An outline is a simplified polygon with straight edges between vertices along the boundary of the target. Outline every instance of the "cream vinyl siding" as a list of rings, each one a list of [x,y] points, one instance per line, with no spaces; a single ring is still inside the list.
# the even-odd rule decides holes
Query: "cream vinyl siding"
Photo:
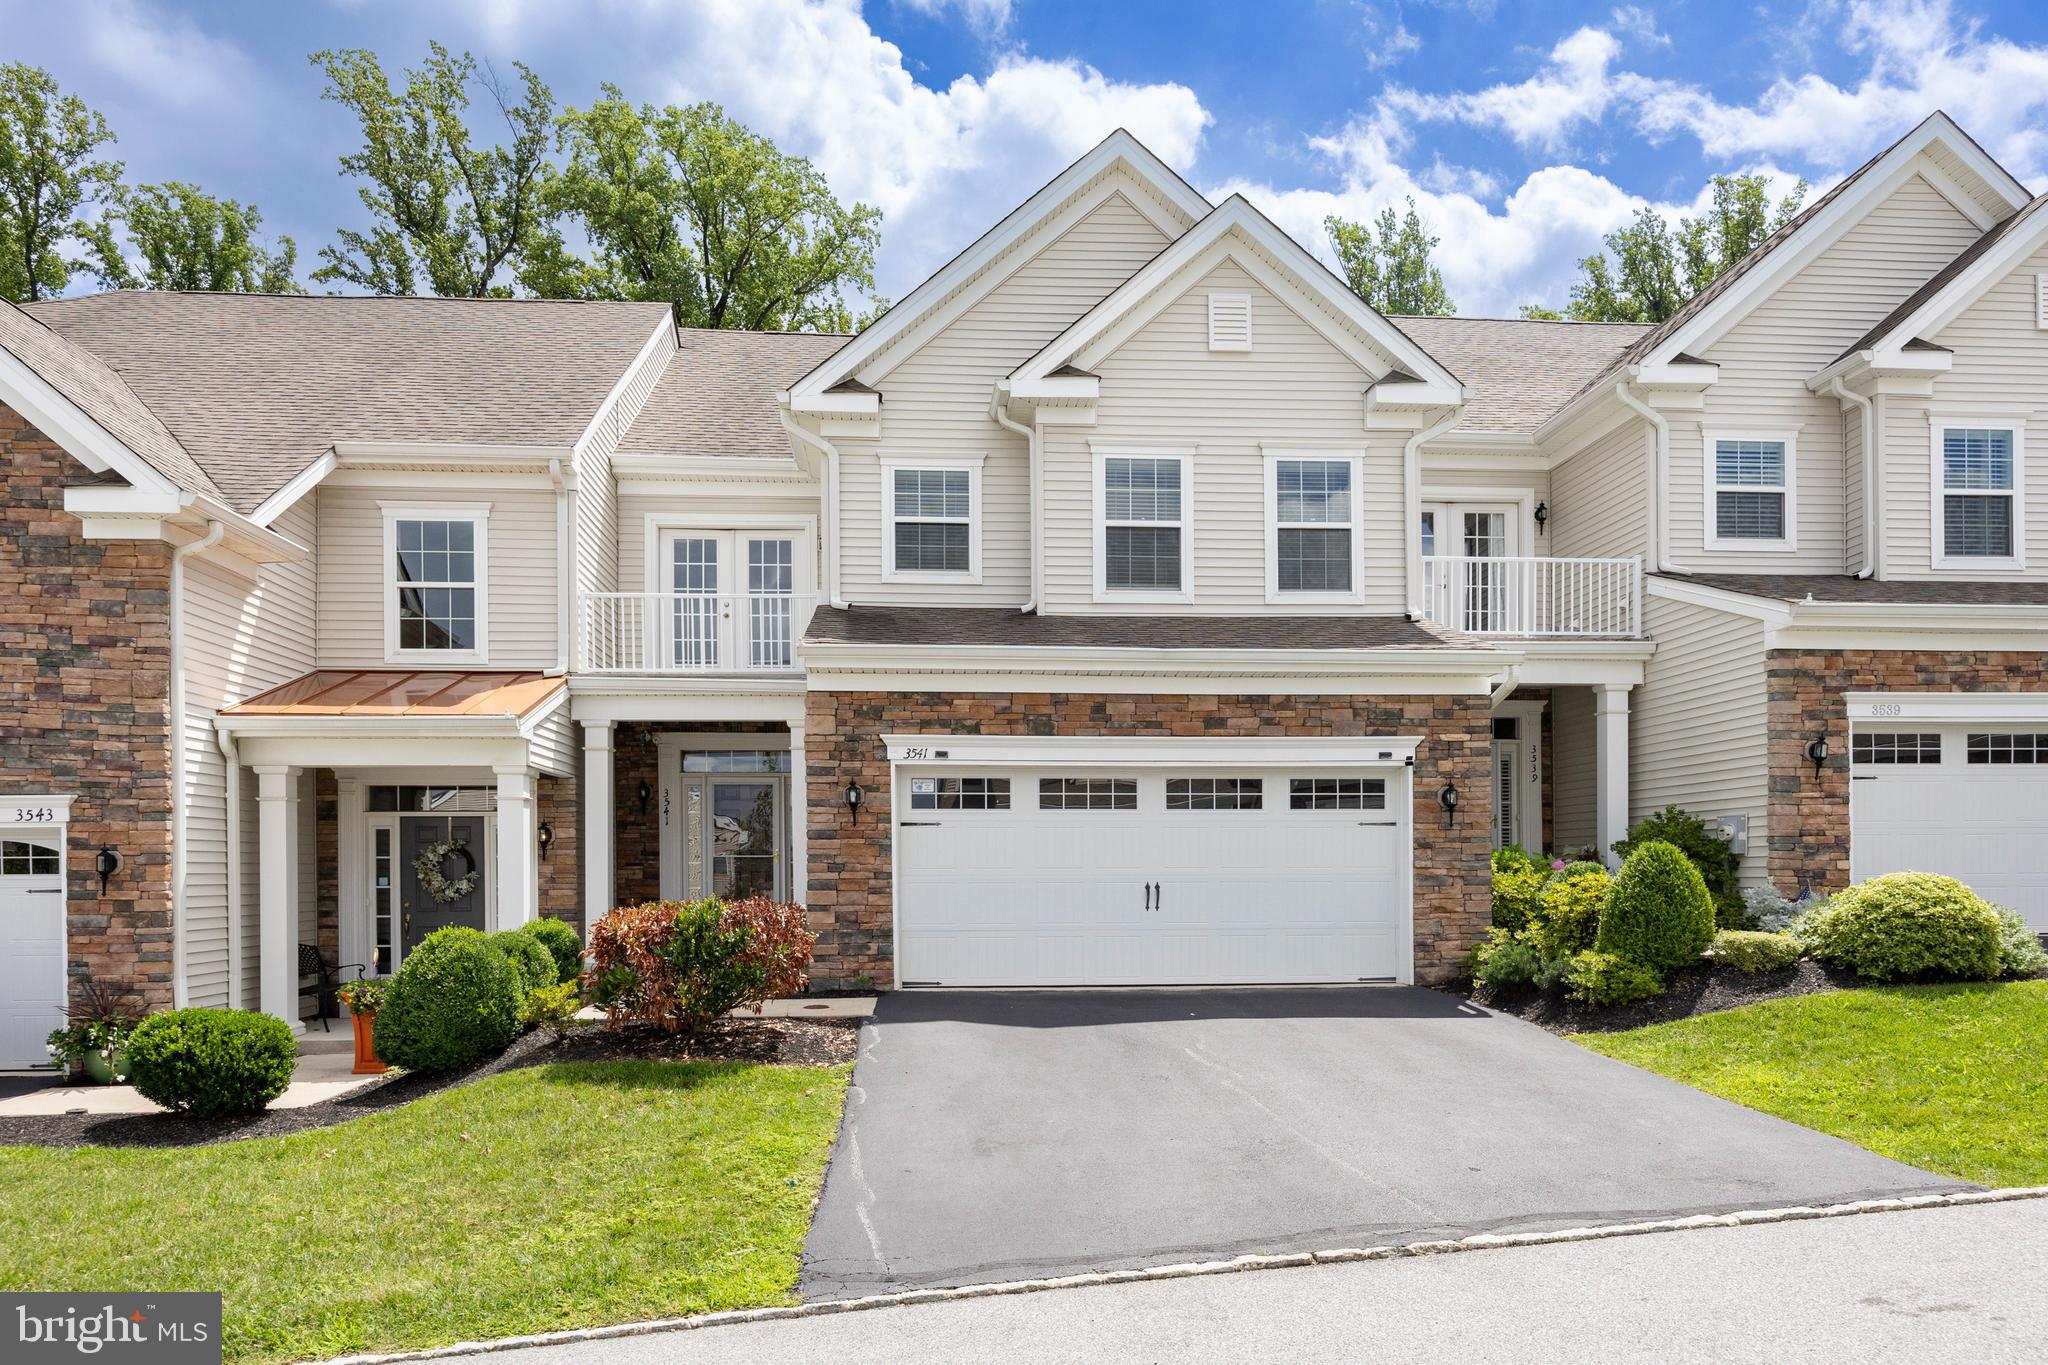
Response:
[[[617,491],[609,458],[665,373],[668,364],[678,363],[671,327],[668,349],[636,372],[601,420],[577,460],[577,511],[574,546],[576,592],[614,591],[623,587],[613,576],[621,548],[619,542],[624,527],[616,511]]]
[[[1551,471],[1551,515],[1544,553],[1561,557],[1628,557],[1646,554],[1651,429],[1646,421],[1634,417],[1560,463]]]
[[[1552,722],[1550,773],[1552,790],[1551,847],[1559,852],[1576,851],[1593,846],[1597,839],[1597,742],[1594,691],[1586,687],[1560,687],[1552,690],[1551,708]]]
[[[1689,414],[1671,414],[1670,501],[1671,556],[1689,569],[1705,572],[1756,573],[1791,572],[1841,573],[1847,566],[1841,404],[1830,395],[1809,393],[1803,380],[1832,360],[1979,235],[1979,230],[1925,180],[1915,175],[1702,354],[1720,368],[1696,420]],[[1704,549],[1705,497],[1702,432],[1715,430],[1796,433],[1796,550]]]
[[[219,710],[313,669],[316,610],[311,560],[264,566],[253,580],[201,559],[187,562],[184,577],[183,656],[185,687],[182,800],[186,811],[185,913],[180,938],[188,1001],[193,1006],[231,1006],[243,1003],[229,999],[235,928],[230,919],[227,882],[226,762],[218,746],[212,719]],[[254,859],[256,840],[253,797],[244,819],[244,927],[249,933],[243,965],[248,1002],[254,1001]],[[305,544],[314,536],[310,499],[287,512],[275,525],[280,532]],[[245,791],[253,792],[255,777],[245,769],[241,778]]]
[[[1631,692],[1630,823],[1673,803],[1705,818],[1737,813],[1748,816],[1748,852],[1741,863],[1745,883],[1764,882],[1768,788],[1766,656],[1762,623],[1750,618],[1654,596],[1646,590],[1643,603],[1646,625],[1658,647],[1646,666],[1645,682]]]
[[[2048,271],[2048,247],[2030,257],[1930,339],[1955,351],[1951,372],[1935,377],[1932,400],[1894,396],[1884,399],[1885,450],[1884,495],[1886,577],[2036,579],[2048,577],[2048,332],[2035,327],[2035,275]],[[1932,568],[1932,438],[1930,413],[1948,423],[1983,418],[1987,425],[2025,424],[2022,524],[2027,567],[2022,571],[1981,569],[1952,565],[1938,572]]]
[[[1549,470],[1532,458],[1528,468],[1494,469],[1474,469],[1447,467],[1440,461],[1445,458],[1425,448],[1422,453],[1421,484],[1427,500],[1433,490],[1442,490],[1454,500],[1461,498],[1483,502],[1487,493],[1508,490],[1531,493],[1535,501],[1548,503],[1551,496],[1551,478]],[[1534,553],[1543,552],[1541,545]]]
[[[490,505],[488,525],[487,657],[483,663],[458,666],[506,669],[549,669],[558,664],[556,551],[558,533],[553,489],[508,489],[451,476],[444,489],[329,487],[318,489],[320,668],[384,668],[398,666],[386,661],[384,622],[393,576],[385,559],[383,502],[417,507]],[[436,668],[432,657],[422,656],[417,667]]]
[[[1201,278],[1097,366],[1103,380],[1094,428],[1048,428],[1043,444],[1046,532],[1046,610],[1058,612],[1263,614],[1270,611],[1385,614],[1404,609],[1400,434],[1363,430],[1363,392],[1372,377],[1232,261]],[[1362,452],[1363,549],[1358,572],[1365,604],[1270,606],[1266,602],[1264,461],[1261,446]],[[1094,602],[1094,448],[1148,447],[1194,450],[1186,511],[1191,525],[1194,602],[1186,604]],[[1250,294],[1253,308],[1252,350],[1214,353],[1208,348],[1207,295],[1213,291]]]
[[[563,704],[534,728],[528,745],[531,765],[545,774],[555,776],[574,776],[577,772],[580,753],[568,704]]]
[[[673,581],[647,578],[647,518],[658,515],[664,525],[714,530],[733,527],[736,519],[746,519],[749,529],[759,529],[759,518],[786,519],[788,527],[798,530],[821,513],[816,495],[752,494],[741,492],[717,496],[626,492],[618,498],[617,592],[669,591]],[[818,547],[813,539],[811,565],[817,564]],[[815,590],[814,576],[809,590]]]
[[[841,453],[842,593],[853,602],[919,602],[940,605],[1018,605],[1030,594],[1028,453],[1024,439],[996,425],[987,414],[994,384],[1107,295],[1168,244],[1168,239],[1120,193],[1106,200],[883,378],[879,440],[834,439]],[[981,583],[883,582],[886,522],[880,463],[884,454],[925,458],[986,455],[982,474]]]

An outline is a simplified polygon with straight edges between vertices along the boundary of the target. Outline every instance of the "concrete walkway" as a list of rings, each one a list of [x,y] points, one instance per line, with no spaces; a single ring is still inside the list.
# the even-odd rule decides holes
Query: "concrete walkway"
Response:
[[[79,1113],[94,1115],[144,1114],[161,1112],[158,1106],[127,1085],[64,1084],[54,1076],[0,1079],[0,1117],[46,1116]],[[332,1033],[322,1033],[315,1024],[300,1040],[300,1058],[289,1086],[270,1106],[274,1109],[301,1108],[335,1099],[365,1087],[380,1077],[353,1074],[353,1042],[349,1022],[343,1019]]]

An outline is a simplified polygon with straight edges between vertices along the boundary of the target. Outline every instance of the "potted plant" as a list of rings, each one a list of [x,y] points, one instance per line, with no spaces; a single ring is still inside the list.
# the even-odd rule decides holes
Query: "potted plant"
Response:
[[[68,1071],[73,1063],[81,1063],[87,1076],[96,1083],[106,1085],[126,1082],[127,1070],[126,1044],[141,1017],[130,1008],[128,993],[112,983],[88,979],[78,987],[77,1002],[66,1011],[66,1024],[50,1033],[46,1044],[52,1058]]]
[[[355,1053],[353,1074],[383,1074],[387,1069],[386,1064],[377,1058],[373,1045],[375,1017],[383,1002],[385,983],[380,979],[363,978],[340,984],[335,991],[336,996],[350,1012],[354,1034]]]

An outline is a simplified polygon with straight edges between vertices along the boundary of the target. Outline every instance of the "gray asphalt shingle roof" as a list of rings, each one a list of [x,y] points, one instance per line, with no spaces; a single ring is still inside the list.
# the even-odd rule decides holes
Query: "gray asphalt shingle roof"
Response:
[[[1646,325],[1448,317],[1395,316],[1389,319],[1465,383],[1469,396],[1458,431],[1531,432],[1564,406],[1594,375],[1607,370],[1621,353],[1651,329]]]
[[[1401,616],[1266,616],[1160,615],[1134,616],[1026,614],[1011,608],[948,608],[855,605],[847,608],[818,607],[806,633],[806,642],[924,646],[1016,646],[1165,649],[1490,649],[1483,641],[1425,622],[1411,622]]]
[[[843,335],[687,329],[678,334],[680,349],[619,445],[624,451],[701,456],[789,456],[789,438],[779,422],[774,394],[789,387],[849,340]]]
[[[1655,576],[1677,583],[1724,590],[1748,596],[1794,603],[1899,605],[2048,605],[2048,581],[1975,581],[1881,580],[1842,575],[1801,575],[1665,574]]]

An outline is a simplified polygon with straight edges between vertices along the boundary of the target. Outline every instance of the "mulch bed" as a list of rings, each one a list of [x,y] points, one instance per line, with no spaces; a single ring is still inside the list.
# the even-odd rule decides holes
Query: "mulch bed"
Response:
[[[721,1061],[823,1066],[853,1061],[858,1047],[859,1019],[723,1019],[693,1037],[672,1037],[654,1029],[634,1027],[614,1031],[594,1024],[577,1028],[558,1043],[546,1029],[524,1034],[498,1055],[466,1069],[433,1075],[395,1074],[336,1099],[300,1108],[273,1110],[248,1118],[205,1120],[171,1114],[0,1117],[0,1145],[180,1147],[254,1138],[272,1138],[327,1127],[404,1105],[440,1091],[518,1067],[557,1063],[636,1060]]]
[[[1802,960],[1790,967],[1770,973],[1747,974],[1727,966],[1705,966],[1669,974],[1669,987],[1662,996],[1624,1006],[1601,1007],[1567,999],[1560,993],[1544,993],[1527,990],[1498,994],[1480,986],[1469,994],[1475,1004],[1517,1016],[1557,1034],[1625,1031],[1651,1024],[1687,1018],[1767,1001],[1835,990],[1862,984],[1853,974],[1828,968],[1811,960]]]

